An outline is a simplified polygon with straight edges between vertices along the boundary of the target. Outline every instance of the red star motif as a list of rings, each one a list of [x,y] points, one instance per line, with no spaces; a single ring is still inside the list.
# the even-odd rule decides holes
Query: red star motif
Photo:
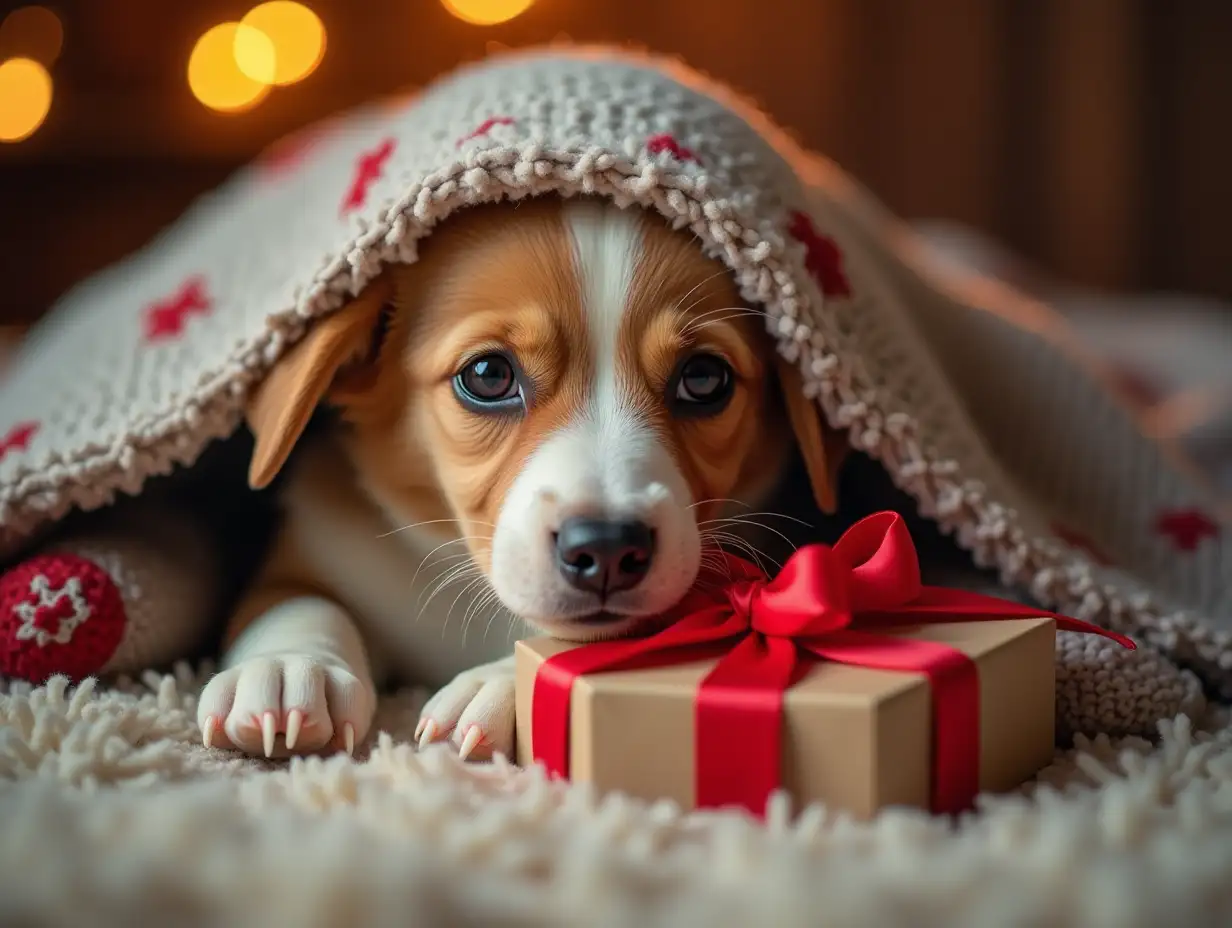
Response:
[[[1068,545],[1086,553],[1094,562],[1103,566],[1111,566],[1112,561],[1089,536],[1071,529],[1064,525],[1055,522],[1049,525],[1054,534]]]
[[[700,160],[696,153],[691,149],[681,145],[675,137],[667,133],[662,133],[650,137],[646,143],[647,151],[654,156],[666,151],[679,161],[689,161],[700,164]]]
[[[360,208],[365,204],[370,187],[382,177],[386,163],[393,154],[397,144],[394,138],[386,138],[375,148],[360,155],[355,165],[353,178],[342,203],[342,214]]]
[[[852,293],[850,285],[842,266],[842,254],[835,242],[817,230],[810,216],[801,211],[792,211],[789,216],[788,233],[806,247],[806,268],[826,296],[850,297]]]
[[[175,294],[148,307],[145,312],[145,336],[148,342],[156,342],[176,338],[182,334],[189,318],[194,315],[203,315],[209,312],[212,305],[205,291],[204,278],[194,277],[186,281]]]
[[[20,423],[11,428],[0,440],[0,461],[11,451],[27,451],[30,442],[39,429],[39,423],[29,421]]]
[[[1195,550],[1204,539],[1216,537],[1220,534],[1220,527],[1205,514],[1195,509],[1181,509],[1161,512],[1155,522],[1156,531],[1171,538],[1174,544],[1179,550],[1188,552]]]
[[[468,141],[485,136],[496,126],[503,126],[514,125],[515,121],[512,117],[498,116],[486,119],[472,132],[458,139],[456,143],[456,147],[460,147]]]
[[[33,608],[31,623],[34,627],[53,636],[58,633],[62,623],[76,618],[78,613],[78,607],[68,595],[55,598],[50,604],[45,604],[38,600],[29,603]]]

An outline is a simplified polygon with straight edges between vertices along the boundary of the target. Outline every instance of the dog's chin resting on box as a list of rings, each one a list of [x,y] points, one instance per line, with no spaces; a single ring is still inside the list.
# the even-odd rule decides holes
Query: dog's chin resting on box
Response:
[[[467,758],[511,753],[514,735],[513,640],[522,630],[585,642],[644,631],[685,593],[718,545],[748,546],[742,535],[794,456],[802,457],[817,507],[834,510],[834,479],[845,450],[768,336],[764,311],[742,299],[727,268],[704,256],[695,239],[642,209],[586,198],[553,198],[465,209],[423,242],[416,264],[390,266],[350,303],[317,325],[280,360],[248,405],[248,421],[255,438],[249,477],[256,488],[277,480],[282,519],[271,553],[228,625],[222,667],[206,686],[197,711],[206,743],[261,755],[353,749],[368,734],[379,684],[393,678],[432,686],[416,735],[423,744],[447,739]],[[323,425],[306,428],[319,409],[328,413]]]

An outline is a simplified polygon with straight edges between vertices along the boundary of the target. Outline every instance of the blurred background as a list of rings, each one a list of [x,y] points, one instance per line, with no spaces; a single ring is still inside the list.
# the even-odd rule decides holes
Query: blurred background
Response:
[[[7,284],[0,323],[29,323],[73,283],[140,246],[191,202],[284,133],[374,96],[404,91],[488,50],[561,38],[625,42],[675,54],[750,94],[807,144],[828,154],[928,236],[939,257],[995,273],[1057,304],[1109,359],[1159,432],[1184,434],[1203,455],[1232,453],[1232,278],[1232,243],[1226,230],[1232,211],[1232,0],[500,0],[311,0],[257,4],[252,0],[60,0],[40,6],[0,2],[0,269]]]

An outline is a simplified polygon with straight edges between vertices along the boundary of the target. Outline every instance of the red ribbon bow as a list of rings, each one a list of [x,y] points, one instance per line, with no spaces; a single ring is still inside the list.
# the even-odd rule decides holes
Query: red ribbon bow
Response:
[[[698,807],[741,806],[762,815],[767,797],[781,785],[783,694],[820,659],[873,669],[925,674],[932,690],[932,810],[943,815],[970,809],[979,786],[979,686],[977,666],[965,653],[939,643],[884,634],[887,628],[944,623],[1052,617],[1060,630],[1099,634],[1133,650],[1130,639],[1081,621],[993,597],[921,584],[917,554],[904,520],[895,512],[880,512],[853,525],[833,547],[817,544],[799,548],[774,579],[767,579],[754,565],[730,555],[723,556],[730,576],[706,575],[666,618],[670,623],[661,631],[645,638],[593,643],[545,659],[536,674],[532,702],[533,752],[553,776],[568,776],[570,694],[574,680],[585,674],[639,669],[717,658],[717,663],[701,682],[696,701],[696,803]]]

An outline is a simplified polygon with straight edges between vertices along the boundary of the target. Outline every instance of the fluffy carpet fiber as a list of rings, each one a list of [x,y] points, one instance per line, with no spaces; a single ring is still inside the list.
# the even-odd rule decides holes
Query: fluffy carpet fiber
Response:
[[[0,697],[0,925],[227,925],[656,926],[1063,926],[1232,925],[1232,723],[1225,709],[1209,710],[1196,725],[1183,716],[1160,725],[1158,739],[1082,739],[1020,794],[985,798],[980,812],[954,824],[898,809],[861,825],[813,808],[794,813],[780,804],[764,825],[732,813],[683,815],[674,808],[607,799],[502,764],[462,765],[444,748],[418,753],[408,744],[417,706],[413,694],[390,699],[384,707],[371,748],[355,761],[340,757],[277,764],[243,760],[201,747],[193,707],[202,677],[187,668],[106,689],[91,682],[72,689],[61,679],[39,688],[13,684]]]

